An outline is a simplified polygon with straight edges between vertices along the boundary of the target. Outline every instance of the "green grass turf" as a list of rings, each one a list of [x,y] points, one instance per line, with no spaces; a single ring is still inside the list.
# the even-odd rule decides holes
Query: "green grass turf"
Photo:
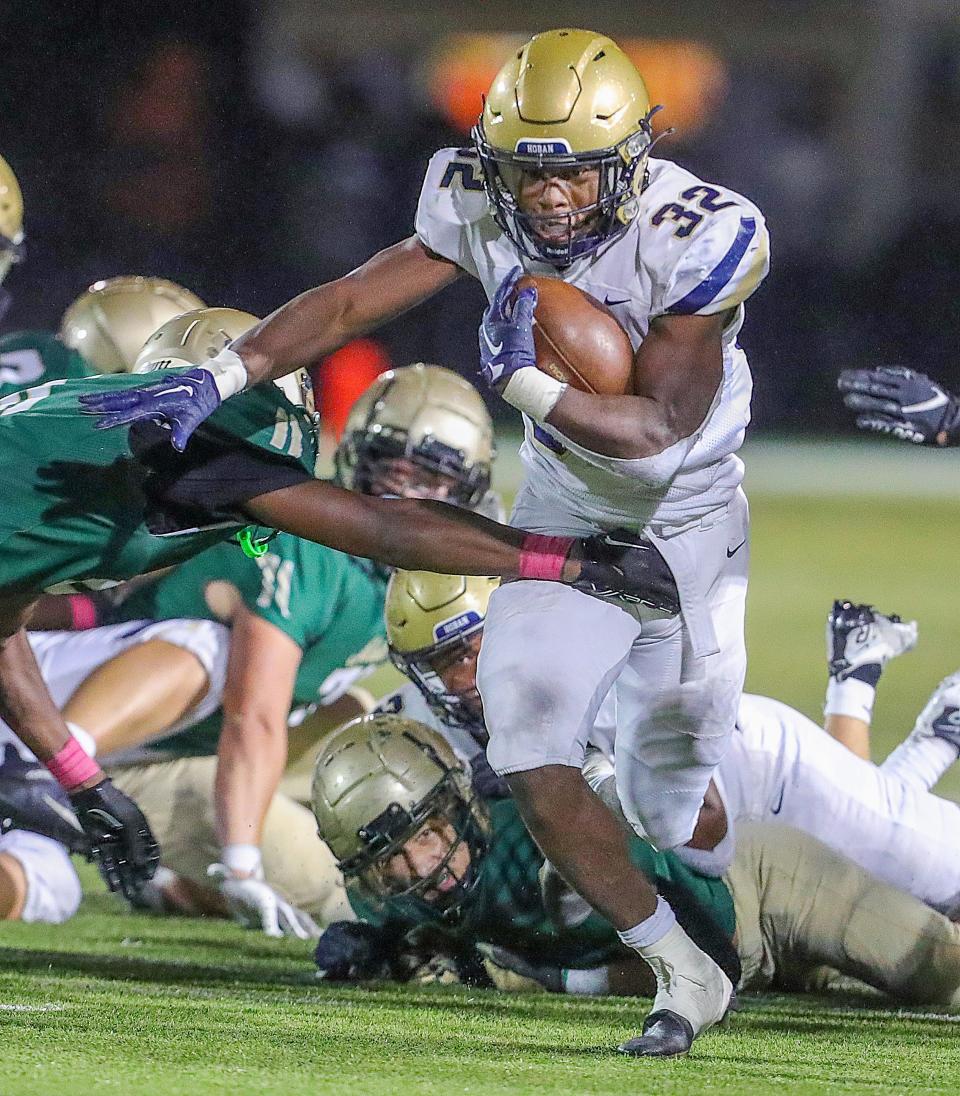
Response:
[[[0,1096],[60,1096],[67,1092],[112,1092],[194,1096],[199,1093],[275,1094],[538,1093],[887,1093],[956,1092],[960,1086],[960,1017],[939,1017],[849,998],[748,997],[729,1031],[704,1037],[687,1060],[671,1063],[622,1061],[610,1049],[638,1029],[645,1003],[615,999],[601,1001],[443,989],[342,989],[315,984],[305,944],[265,940],[225,923],[163,920],[124,913],[85,868],[88,897],[79,916],[66,927],[0,925]],[[766,479],[752,493],[753,555],[748,624],[749,688],[784,699],[817,718],[824,688],[823,622],[833,596],[843,595],[920,619],[920,647],[891,666],[883,676],[877,710],[874,756],[881,759],[906,731],[938,677],[960,666],[960,597],[955,579],[960,538],[960,499],[895,495],[875,498],[777,492]],[[960,777],[950,773],[940,790],[960,799]]]

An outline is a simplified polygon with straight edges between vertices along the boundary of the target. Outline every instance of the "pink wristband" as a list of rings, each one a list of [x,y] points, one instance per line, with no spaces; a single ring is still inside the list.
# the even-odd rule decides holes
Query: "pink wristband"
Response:
[[[73,631],[87,630],[96,626],[98,617],[96,604],[89,595],[81,594],[68,595],[68,600],[71,616],[71,627]]]
[[[554,581],[560,580],[565,562],[576,538],[561,536],[551,536],[529,533],[524,538],[521,547],[519,574],[520,578]]]
[[[99,766],[83,749],[76,738],[71,737],[67,743],[52,757],[45,763],[50,772],[66,791],[72,791],[81,784],[94,777],[103,775]]]

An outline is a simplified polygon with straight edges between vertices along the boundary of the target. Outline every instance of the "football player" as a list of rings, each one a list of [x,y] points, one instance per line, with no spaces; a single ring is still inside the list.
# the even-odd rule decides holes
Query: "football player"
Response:
[[[333,924],[317,943],[316,960],[325,977],[343,979],[408,976],[421,959],[415,954],[427,931],[465,967],[476,944],[494,946],[493,959],[556,991],[571,993],[650,993],[651,973],[624,948],[611,924],[562,884],[530,837],[512,799],[481,802],[445,740],[425,726],[402,716],[378,715],[350,723],[327,738],[314,770],[313,803],[320,833],[339,861],[351,902],[363,923]],[[671,896],[679,915],[742,988],[765,988],[774,983],[794,989],[820,985],[818,967],[824,965],[861,980],[899,1000],[951,1006],[960,1005],[960,927],[806,835],[785,826],[744,825],[736,857],[722,880],[698,874],[669,853],[657,853],[633,832],[629,836],[631,855],[657,888]],[[642,1052],[635,1038],[620,1046],[625,1054]],[[497,984],[508,983],[501,970],[486,967]],[[736,938],[736,956],[730,954],[730,938]],[[521,963],[505,952],[521,953]]]
[[[456,373],[437,365],[416,363],[382,373],[352,407],[334,457],[337,482],[360,493],[387,496],[430,498],[453,503],[500,521],[503,517],[502,501],[489,487],[495,451],[492,419],[476,389]]]
[[[370,498],[315,480],[316,425],[313,413],[289,401],[275,384],[262,385],[223,407],[186,455],[171,449],[160,426],[143,422],[125,431],[101,432],[92,418],[77,413],[78,396],[92,392],[133,394],[144,381],[140,376],[119,374],[78,381],[54,380],[0,399],[0,432],[6,456],[0,476],[4,495],[0,532],[0,715],[70,791],[111,884],[132,892],[156,867],[156,848],[142,815],[109,781],[69,733],[40,676],[23,627],[40,591],[63,584],[97,585],[170,566],[236,533],[245,549],[257,556],[266,550],[257,530],[278,528],[388,563],[416,563],[442,570],[495,571],[522,578],[549,568],[561,579],[604,589],[628,587],[641,594],[649,585],[648,552],[602,536],[585,542],[523,534],[461,509],[429,501]],[[207,361],[231,337],[224,327],[232,310],[213,309],[196,311],[163,326],[144,351],[153,365]],[[190,370],[180,370],[184,388],[191,388]]]
[[[570,882],[617,926],[625,941],[665,974],[644,1046],[654,1055],[689,1041],[726,1014],[730,982],[677,928],[672,913],[630,863],[620,827],[581,779],[586,737],[600,703],[615,681],[624,715],[618,758],[626,814],[663,848],[683,844],[692,834],[709,780],[731,734],[744,675],[743,614],[747,567],[747,514],[738,449],[749,417],[751,376],[737,338],[745,302],[767,272],[768,244],[763,218],[752,202],[725,188],[706,183],[668,161],[650,159],[652,113],[643,80],[615,42],[590,31],[563,29],[539,34],[509,58],[487,96],[471,149],[443,149],[430,161],[412,235],[345,277],[302,294],[190,377],[191,390],[165,382],[125,395],[87,401],[109,424],[168,416],[178,445],[223,401],[250,385],[300,367],[401,313],[466,274],[479,278],[492,302],[480,329],[483,377],[525,415],[527,476],[511,519],[553,536],[623,526],[643,531],[654,566],[666,562],[676,589],[652,605],[626,608],[533,583],[504,585],[494,600],[479,684],[488,697],[489,761],[506,778],[536,839]],[[532,344],[533,291],[513,293],[520,270],[556,276],[590,292],[614,311],[636,347],[632,394],[606,397],[576,391],[538,372]],[[697,733],[654,736],[651,710],[679,705],[697,712]]]
[[[880,367],[872,369],[842,370],[837,385],[844,396],[844,404],[857,414],[856,423],[859,428],[917,444],[940,447],[960,445],[960,400],[924,374],[902,367]]]
[[[96,282],[81,294],[65,311],[58,334],[38,331],[11,332],[0,337],[0,398],[22,388],[56,379],[88,377],[99,374],[132,371],[138,354],[149,336],[168,320],[185,312],[204,307],[204,303],[189,290],[165,279],[139,276],[122,276]]]
[[[23,207],[22,195],[18,181],[11,167],[4,158],[0,155],[0,321],[8,309],[11,301],[10,292],[1,285],[9,272],[12,265],[22,260],[24,256]]]
[[[730,865],[741,824],[752,821],[784,824],[808,833],[884,881],[905,890],[951,918],[960,919],[960,856],[953,836],[960,825],[960,806],[929,792],[960,749],[960,732],[949,716],[960,707],[958,676],[950,677],[934,692],[907,741],[879,767],[855,755],[834,739],[859,724],[859,737],[868,736],[875,688],[885,663],[913,647],[917,624],[882,615],[867,607],[838,601],[828,620],[828,657],[831,673],[825,709],[827,734],[794,708],[768,697],[744,694],[739,705],[736,731],[712,781],[691,845],[674,850],[683,861],[705,873],[719,875]],[[477,662],[485,636],[485,620],[497,580],[399,571],[389,582],[385,612],[391,659],[412,682],[381,701],[376,710],[418,719],[445,735],[459,757],[471,764],[481,795],[506,793],[489,784],[482,751],[487,740],[483,705],[476,687]],[[593,746],[585,772],[592,787],[604,798],[618,798],[612,788],[603,786],[614,774],[603,756],[614,750],[617,714],[614,695],[604,702],[589,738]]]

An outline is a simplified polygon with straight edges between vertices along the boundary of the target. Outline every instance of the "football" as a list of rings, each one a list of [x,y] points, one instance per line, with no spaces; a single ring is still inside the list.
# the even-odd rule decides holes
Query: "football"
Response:
[[[539,293],[535,315],[534,335],[538,368],[543,372],[582,391],[603,394],[624,394],[632,391],[633,348],[626,331],[608,308],[592,296],[572,285],[555,278],[527,275],[519,280],[517,289],[533,284]]]

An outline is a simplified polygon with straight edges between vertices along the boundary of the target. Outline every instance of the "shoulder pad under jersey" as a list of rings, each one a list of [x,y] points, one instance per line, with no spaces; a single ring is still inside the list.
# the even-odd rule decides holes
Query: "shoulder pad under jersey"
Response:
[[[479,160],[473,149],[444,148],[435,153],[428,166],[419,200],[415,223],[416,233],[426,247],[475,275],[476,269],[467,241],[466,226],[489,216]]]
[[[769,270],[769,239],[764,219],[756,205],[737,193],[702,181],[671,162],[652,162],[651,181],[642,198],[640,242],[640,260],[651,269],[654,288],[651,315],[716,314],[736,307],[751,295]]]

